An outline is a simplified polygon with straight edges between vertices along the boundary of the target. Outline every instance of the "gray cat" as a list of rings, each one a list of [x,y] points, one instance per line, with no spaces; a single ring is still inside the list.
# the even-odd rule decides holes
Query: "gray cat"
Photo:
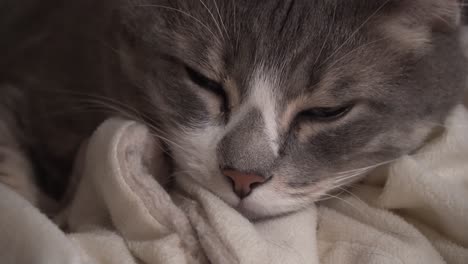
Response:
[[[460,101],[466,79],[466,64],[458,39],[459,4],[454,0],[162,0],[97,1],[82,0],[59,8],[37,4],[29,12],[39,9],[37,30],[25,29],[23,20],[31,16],[17,8],[18,14],[12,17],[5,38],[10,45],[2,63],[2,97],[4,119],[15,138],[15,148],[33,161],[39,184],[50,195],[60,199],[76,151],[80,143],[108,116],[121,115],[147,123],[165,143],[169,160],[173,163],[174,177],[190,177],[250,218],[268,217],[299,210],[319,199],[328,192],[355,181],[371,169],[414,151],[438,128],[453,107]],[[12,31],[15,25],[23,25],[24,35]]]

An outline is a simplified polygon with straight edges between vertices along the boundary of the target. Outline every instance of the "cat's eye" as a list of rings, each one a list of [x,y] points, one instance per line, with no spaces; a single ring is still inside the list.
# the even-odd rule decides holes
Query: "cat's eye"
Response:
[[[313,121],[326,122],[334,121],[345,116],[348,112],[349,113],[353,106],[351,105],[345,105],[347,106],[333,107],[323,107],[313,108],[303,111],[299,113],[298,117]]]
[[[193,69],[187,66],[185,68],[188,75],[188,76],[192,82],[201,88],[202,88],[214,94],[219,97],[222,101],[221,108],[221,112],[226,112],[228,109],[228,98],[222,84],[215,81],[207,77]]]

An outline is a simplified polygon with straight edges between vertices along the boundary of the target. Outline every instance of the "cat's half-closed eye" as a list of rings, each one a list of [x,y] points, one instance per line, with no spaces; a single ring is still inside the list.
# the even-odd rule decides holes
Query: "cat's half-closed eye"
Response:
[[[297,117],[302,120],[310,121],[315,122],[330,122],[335,121],[343,117],[349,113],[355,105],[349,104],[341,106],[333,107],[320,107],[308,109],[303,111],[299,113]]]
[[[227,94],[222,84],[209,78],[205,76],[199,72],[188,66],[184,66],[188,76],[193,83],[199,87],[206,90],[211,93],[217,96],[221,100],[221,104],[220,111],[224,113],[228,111],[229,107],[229,99]]]

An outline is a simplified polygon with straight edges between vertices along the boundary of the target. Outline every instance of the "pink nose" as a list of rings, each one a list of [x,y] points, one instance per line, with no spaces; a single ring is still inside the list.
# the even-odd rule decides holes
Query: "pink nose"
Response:
[[[250,174],[244,173],[234,170],[223,170],[223,174],[231,180],[233,185],[234,192],[242,199],[248,196],[254,188],[264,183],[267,179],[261,176],[254,174]]]

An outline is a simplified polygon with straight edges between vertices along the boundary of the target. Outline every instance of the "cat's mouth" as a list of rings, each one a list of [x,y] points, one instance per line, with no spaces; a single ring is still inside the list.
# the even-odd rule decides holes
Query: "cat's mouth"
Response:
[[[304,208],[305,207],[290,209],[286,209],[281,211],[271,212],[267,211],[269,210],[257,210],[253,207],[251,202],[247,201],[240,201],[238,205],[234,207],[233,208],[239,213],[251,221],[255,222],[259,222],[265,220],[273,218],[283,217],[294,213]]]
[[[272,215],[267,215],[261,214],[260,215],[258,211],[252,211],[249,206],[248,204],[249,203],[242,200],[238,203],[238,205],[234,207],[233,207],[236,211],[242,215],[250,220],[255,221],[260,221],[264,219],[272,217],[270,216]]]
[[[166,157],[172,162],[171,173],[173,179],[171,187],[180,190],[179,185],[196,185],[215,196],[224,203],[251,221],[257,221],[285,215],[299,211],[311,205],[314,201],[313,197],[319,196],[318,193],[324,190],[322,184],[314,184],[308,188],[297,189],[290,186],[283,182],[285,178],[275,174],[262,184],[252,188],[250,192],[243,197],[236,193],[236,187],[222,171],[212,170],[210,174],[204,174],[194,168],[189,168],[180,160],[178,161],[170,157]]]

